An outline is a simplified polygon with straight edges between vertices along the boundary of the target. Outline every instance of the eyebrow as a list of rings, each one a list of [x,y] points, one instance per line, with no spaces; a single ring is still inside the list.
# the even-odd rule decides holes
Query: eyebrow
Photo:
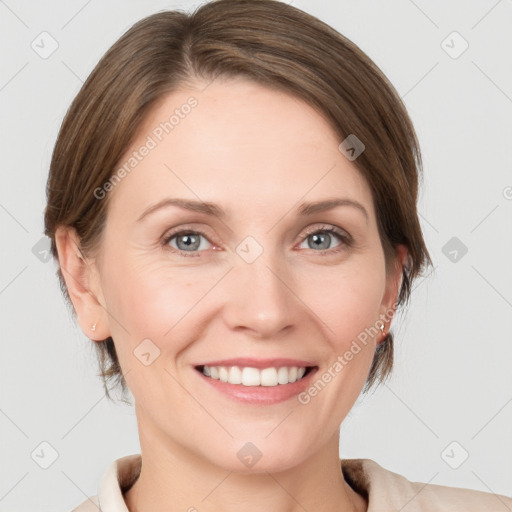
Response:
[[[217,217],[222,219],[226,218],[226,212],[219,206],[213,203],[179,198],[166,198],[147,208],[138,218],[137,222],[141,221],[149,215],[158,210],[171,206],[175,206],[184,209]],[[346,198],[334,198],[306,203],[302,203],[298,208],[298,215],[302,217],[310,216],[316,213],[331,210],[337,207],[344,206],[353,207],[362,213],[368,222],[369,216],[367,211],[362,204],[354,200]]]

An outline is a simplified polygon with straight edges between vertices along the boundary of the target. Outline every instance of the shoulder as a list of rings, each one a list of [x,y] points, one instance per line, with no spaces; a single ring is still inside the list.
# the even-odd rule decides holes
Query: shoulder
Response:
[[[108,466],[101,479],[97,495],[88,498],[71,512],[129,512],[126,506],[123,495],[126,490],[131,486],[138,477],[140,473],[142,460],[140,454],[131,454],[115,460]]]
[[[464,512],[503,511],[512,510],[512,499],[507,496],[469,489],[419,482],[413,482],[401,475],[393,472],[383,467],[371,459],[342,459],[341,463],[344,476],[348,483],[358,492],[368,499],[368,512],[375,512],[401,510],[405,512],[441,511],[446,512]]]
[[[99,500],[97,496],[93,496],[88,498],[82,503],[77,507],[72,510],[71,512],[98,512],[100,511]]]

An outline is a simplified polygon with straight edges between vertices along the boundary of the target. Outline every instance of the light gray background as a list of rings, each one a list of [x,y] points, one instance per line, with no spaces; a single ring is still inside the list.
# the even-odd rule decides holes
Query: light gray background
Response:
[[[385,72],[404,99],[418,133],[425,162],[425,180],[420,202],[422,226],[435,264],[434,272],[416,285],[408,315],[394,324],[397,335],[396,366],[392,379],[369,397],[361,397],[343,424],[340,456],[370,458],[411,480],[471,488],[512,495],[512,155],[510,151],[512,138],[512,1],[458,1],[294,0],[292,4],[321,18],[358,44]],[[31,250],[42,239],[46,181],[51,152],[63,115],[85,79],[104,52],[134,21],[164,8],[190,9],[200,2],[61,0],[50,2],[0,0],[1,74],[0,79],[1,159],[0,217],[2,246],[0,272],[1,355],[0,436],[0,511],[68,511],[96,491],[103,472],[113,459],[140,451],[133,408],[111,404],[104,396],[91,343],[72,321],[58,287],[55,262],[42,262]],[[469,249],[453,263],[443,252],[443,247],[454,236]],[[49,50],[50,39],[41,44],[43,30],[58,42],[58,49],[45,60],[30,47],[33,41]],[[47,470],[39,466],[52,454],[45,441],[55,449],[59,456]],[[456,31],[470,44],[464,54],[452,58],[463,46],[451,32]]]

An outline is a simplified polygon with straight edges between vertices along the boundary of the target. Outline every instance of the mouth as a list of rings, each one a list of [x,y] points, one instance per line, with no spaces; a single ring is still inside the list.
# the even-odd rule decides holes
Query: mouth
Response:
[[[286,366],[257,368],[249,366],[219,366],[199,365],[194,367],[196,374],[203,383],[207,385],[206,391],[212,389],[216,393],[240,404],[265,407],[295,399],[311,385],[313,377],[318,370],[319,366]]]
[[[279,387],[289,385],[304,380],[310,374],[319,368],[316,366],[281,366],[262,368],[258,368],[247,366],[218,366],[198,365],[193,368],[205,377],[210,380],[218,381],[240,387]]]

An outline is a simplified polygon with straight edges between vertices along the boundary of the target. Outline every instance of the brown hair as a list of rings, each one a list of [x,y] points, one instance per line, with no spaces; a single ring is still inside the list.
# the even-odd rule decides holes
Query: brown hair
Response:
[[[409,252],[408,264],[403,267],[398,303],[402,305],[409,299],[412,281],[431,261],[423,239],[416,208],[418,181],[422,171],[420,149],[412,123],[398,94],[379,68],[356,45],[332,28],[309,14],[276,0],[216,0],[200,6],[193,14],[176,11],[159,12],[136,23],[107,51],[83,85],[64,118],[52,156],[47,187],[47,205],[45,213],[45,233],[51,240],[52,255],[58,259],[55,240],[57,226],[70,226],[76,230],[83,254],[93,254],[98,248],[107,212],[108,198],[97,200],[94,191],[108,181],[150,110],[164,96],[198,78],[209,81],[216,78],[242,76],[300,98],[326,118],[342,141],[352,133],[363,143],[366,149],[353,162],[367,180],[372,192],[379,230],[388,269],[395,260],[397,244],[404,244]],[[106,379],[114,378],[127,391],[112,337],[95,344],[106,394],[110,398]],[[390,374],[393,364],[393,336],[390,332],[376,350],[364,391]],[[71,304],[60,266],[57,272],[64,295]]]

